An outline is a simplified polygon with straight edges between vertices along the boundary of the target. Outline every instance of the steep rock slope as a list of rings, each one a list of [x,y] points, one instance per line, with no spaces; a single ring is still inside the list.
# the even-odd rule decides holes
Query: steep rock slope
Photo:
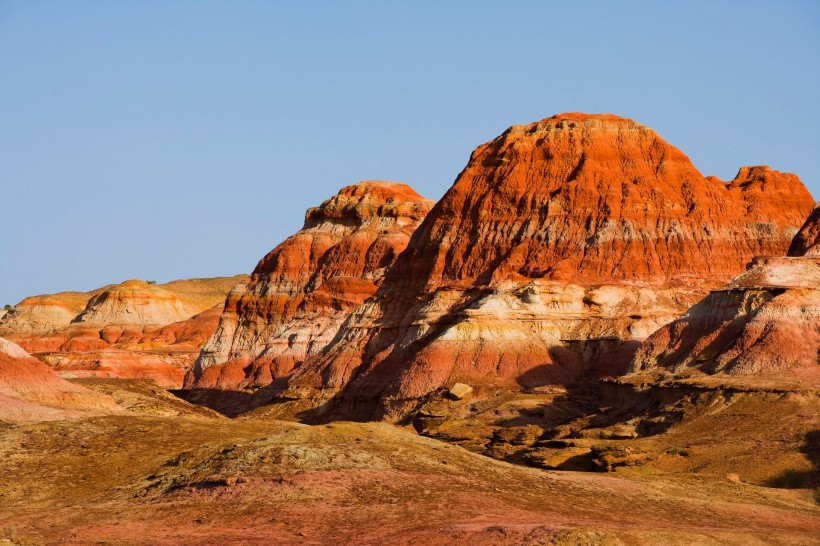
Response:
[[[743,168],[729,184],[700,174],[681,151],[662,140],[655,132],[631,120],[611,115],[562,114],[529,125],[512,127],[496,139],[477,148],[452,187],[428,215],[386,277],[377,293],[353,313],[328,349],[293,372],[285,398],[319,398],[317,406],[333,396],[336,414],[365,418],[402,415],[420,396],[456,381],[524,387],[574,381],[585,375],[623,372],[638,341],[677,316],[709,290],[726,282],[755,254],[783,254],[812,205],[812,198],[796,176],[761,167]]]
[[[820,387],[820,257],[817,253],[818,234],[820,230],[820,207],[815,207],[790,247],[788,257],[757,257],[749,265],[747,270],[688,310],[684,316],[656,332],[641,347],[630,367],[632,373],[667,371],[679,378],[706,375],[722,377],[721,381],[728,383],[774,381],[781,387],[792,385]]]
[[[307,211],[303,228],[278,246],[259,262],[247,287],[239,287],[229,294],[217,331],[204,348],[186,382],[187,386],[231,388],[268,385],[275,378],[285,376],[297,365],[329,344],[347,315],[376,291],[387,269],[406,246],[411,235],[432,206],[433,202],[423,198],[407,185],[381,181],[366,181],[343,188],[339,193],[316,208]]]
[[[61,378],[49,367],[28,355],[23,349],[8,340],[0,338],[0,421],[23,421],[59,418],[87,411],[116,409],[114,401],[109,397],[73,384]]]

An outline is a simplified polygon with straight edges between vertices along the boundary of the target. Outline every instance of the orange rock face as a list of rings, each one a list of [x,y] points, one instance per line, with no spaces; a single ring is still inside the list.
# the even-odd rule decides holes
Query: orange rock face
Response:
[[[55,419],[96,410],[113,410],[117,407],[110,397],[89,390],[64,380],[46,365],[28,355],[22,348],[7,340],[0,338],[0,421],[25,421]]]
[[[815,251],[817,234],[820,230],[820,208],[815,208],[791,245],[788,257],[757,257],[750,263],[747,270],[720,289],[714,291],[686,312],[684,316],[656,332],[642,345],[631,365],[630,373],[669,371],[677,377],[721,376],[724,383],[764,383],[793,386],[798,385],[820,387],[820,257]]]
[[[232,286],[248,278],[242,275],[234,277],[182,280],[159,285],[133,280],[86,293],[70,292],[26,298],[0,321],[0,332],[59,371],[82,377],[88,376],[151,379],[166,387],[179,387],[204,343],[215,331],[226,294]]]
[[[735,276],[754,254],[783,254],[812,205],[812,197],[796,177],[763,167],[743,168],[729,184],[700,175],[683,153],[640,124],[612,115],[563,114],[524,126],[516,126],[476,150],[450,190],[430,212],[373,297],[354,312],[327,349],[292,372],[286,396],[334,397],[340,409],[362,416],[397,414],[427,392],[454,382],[504,384],[512,388],[573,381],[588,375],[623,372],[638,341],[674,318],[709,291]]]
[[[204,348],[192,372],[186,380],[186,386],[237,388],[269,385],[275,378],[285,378],[293,368],[310,356],[317,354],[330,342],[347,315],[375,292],[387,270],[406,246],[411,235],[432,206],[432,202],[421,197],[407,185],[380,181],[366,181],[345,188],[318,207],[307,210],[304,228],[284,241],[259,262],[247,287],[239,287],[229,295],[217,331]]]

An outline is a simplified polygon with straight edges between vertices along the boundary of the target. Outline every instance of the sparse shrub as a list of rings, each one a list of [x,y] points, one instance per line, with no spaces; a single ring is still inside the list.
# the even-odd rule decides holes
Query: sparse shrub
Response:
[[[6,304],[3,308],[4,310],[9,311],[13,309],[13,306],[9,304]]]
[[[689,452],[685,449],[676,447],[669,448],[671,449],[666,450],[666,454],[676,456],[687,457],[689,456]]]
[[[157,281],[153,280],[148,280],[147,283],[151,285],[156,285],[157,283]]]

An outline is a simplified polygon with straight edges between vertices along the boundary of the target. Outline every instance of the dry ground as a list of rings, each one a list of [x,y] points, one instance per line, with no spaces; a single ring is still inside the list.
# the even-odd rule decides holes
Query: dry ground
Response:
[[[181,401],[146,383],[98,380],[84,383],[112,394],[129,411],[114,415],[23,425],[2,425],[0,436],[0,538],[11,544],[445,544],[817,544],[820,536],[820,509],[808,489],[793,490],[734,483],[721,476],[633,469],[615,474],[547,471],[498,461],[388,424],[337,423],[312,427],[257,417],[231,420]]]

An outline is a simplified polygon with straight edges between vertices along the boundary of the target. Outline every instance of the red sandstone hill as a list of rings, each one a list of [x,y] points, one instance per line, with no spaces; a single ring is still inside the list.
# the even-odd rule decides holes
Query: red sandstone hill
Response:
[[[233,388],[268,385],[274,378],[283,377],[308,357],[317,354],[330,342],[347,315],[375,292],[387,270],[406,246],[413,232],[432,206],[432,202],[420,196],[408,185],[379,181],[366,181],[343,188],[339,193],[316,208],[307,211],[303,228],[278,246],[259,262],[247,287],[240,287],[229,294],[217,331],[204,348],[192,372],[186,380],[187,386]]]
[[[333,396],[339,412],[369,418],[375,402],[398,415],[418,398],[451,382],[493,383],[514,388],[572,381],[589,374],[623,372],[635,343],[677,316],[697,300],[738,273],[755,254],[783,254],[812,205],[812,198],[796,176],[761,167],[743,168],[729,184],[702,176],[681,151],[665,142],[653,130],[618,116],[572,113],[509,129],[496,139],[477,148],[453,186],[428,214],[374,296],[351,314],[329,347],[293,371],[285,397],[317,397],[316,405]]]
[[[720,376],[721,383],[766,383],[780,386],[795,385],[820,387],[820,257],[816,252],[820,223],[820,206],[816,206],[789,248],[789,257],[757,257],[749,264],[748,269],[689,309],[682,317],[651,335],[641,347],[631,365],[631,373],[667,371],[680,378],[711,376],[711,381]]]
[[[202,345],[215,331],[226,293],[235,285],[248,280],[245,276],[179,280],[156,286],[143,280],[132,280],[87,292],[69,292],[25,298],[0,320],[0,333],[61,372],[82,376],[152,379],[165,386],[179,387],[187,370],[191,367]]]

